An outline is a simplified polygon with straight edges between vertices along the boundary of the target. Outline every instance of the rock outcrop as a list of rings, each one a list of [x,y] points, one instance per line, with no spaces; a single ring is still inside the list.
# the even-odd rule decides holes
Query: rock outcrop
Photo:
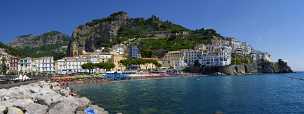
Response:
[[[202,73],[207,74],[213,74],[220,73],[226,75],[241,75],[246,74],[265,73],[291,73],[293,72],[291,68],[286,64],[288,63],[281,60],[280,60],[277,62],[272,63],[274,62],[259,61],[258,63],[254,64],[246,64],[236,65],[232,65],[221,67],[203,67],[202,69]]]
[[[8,44],[12,47],[23,47],[27,46],[35,48],[36,47],[45,46],[43,45],[58,44],[68,44],[69,37],[63,33],[56,31],[50,31],[52,32],[48,32],[41,35],[31,35],[33,34],[19,36],[13,41]]]
[[[121,26],[126,25],[128,20],[128,14],[125,12],[116,12],[118,13],[114,13],[108,17],[90,22],[86,23],[85,25],[81,25],[75,29],[72,35],[72,39],[69,44],[68,52],[69,56],[73,56],[77,55],[82,54],[83,51],[93,51],[98,48],[104,46],[106,46],[110,44],[114,37],[116,37]]]
[[[72,96],[66,93],[67,91],[70,92],[70,90],[61,88],[58,83],[48,83],[43,81],[41,82],[34,83],[27,85],[23,85],[19,87],[15,87],[8,89],[0,89],[0,114],[85,114],[84,109],[88,107],[93,108],[96,114],[109,114],[104,109],[95,105],[92,105],[89,99],[83,97],[81,98]]]
[[[273,63],[271,62],[267,62],[263,61],[259,62],[258,67],[258,71],[262,73],[289,73],[293,72],[290,66],[287,65],[287,62],[282,61],[284,60],[279,59],[278,62]]]
[[[257,66],[258,65],[252,64],[246,64],[242,65],[234,65],[223,67],[220,72],[221,72],[228,75],[236,75],[247,74],[258,73]]]

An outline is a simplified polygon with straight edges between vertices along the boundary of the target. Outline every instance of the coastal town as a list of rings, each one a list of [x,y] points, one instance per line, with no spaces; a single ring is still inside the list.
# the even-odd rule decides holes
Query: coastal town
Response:
[[[215,1],[152,1],[111,1],[106,0],[84,1],[63,1],[59,0],[29,1],[0,1],[1,22],[0,31],[0,114],[291,114],[304,112],[304,105],[303,72],[296,72],[301,65],[301,56],[290,54],[300,54],[296,49],[301,49],[302,28],[299,20],[304,17],[297,12],[302,8],[301,3],[281,1]]]
[[[142,58],[140,50],[136,45],[131,45],[119,44],[115,45],[107,52],[102,48],[93,52],[85,52],[81,55],[76,56],[72,57],[67,57],[57,60],[52,57],[46,57],[32,58],[30,57],[20,58],[10,55],[3,49],[1,49],[1,63],[2,74],[30,74],[35,75],[42,74],[57,75],[74,74],[85,73],[89,73],[89,69],[86,69],[82,67],[83,64],[92,63],[104,63],[109,62],[114,64],[114,68],[108,69],[111,71],[127,71],[131,70],[136,71],[167,71],[171,70],[182,71],[187,67],[193,66],[196,61],[203,66],[227,66],[236,63],[231,63],[234,61],[231,55],[249,56],[253,62],[262,61],[260,60],[272,62],[270,53],[265,52],[257,51],[247,43],[239,41],[233,38],[221,39],[215,39],[209,44],[201,44],[197,45],[194,49],[184,49],[176,51],[170,51],[165,54],[162,58]],[[157,66],[151,63],[129,66],[123,65],[121,61],[129,58],[136,59],[153,60],[157,61],[162,66]],[[92,73],[106,73],[107,69],[94,68]]]

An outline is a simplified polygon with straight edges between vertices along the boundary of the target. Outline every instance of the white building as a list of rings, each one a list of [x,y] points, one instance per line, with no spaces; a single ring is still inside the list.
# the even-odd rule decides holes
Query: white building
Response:
[[[182,56],[184,57],[182,57],[185,63],[189,66],[193,65],[195,61],[201,59],[199,58],[203,55],[203,51],[197,50],[187,49],[183,49],[182,51],[181,49]]]
[[[182,54],[181,51],[171,51],[167,53],[166,54],[161,60],[162,67],[168,68],[181,69],[185,68],[187,65],[184,60],[183,52]]]
[[[121,55],[125,54],[127,50],[127,46],[123,44],[119,44],[112,46],[112,51]]]
[[[36,58],[32,59],[32,70],[33,72],[44,73],[54,73],[55,71],[54,61],[53,57],[39,57],[41,58]]]
[[[198,61],[202,64],[200,65],[211,66],[223,66],[230,65],[231,63],[231,58],[232,48],[228,46],[218,46],[208,45],[207,48],[208,49],[207,53],[202,54],[202,56],[200,56],[200,60]]]
[[[19,72],[22,73],[31,73],[32,71],[32,58],[28,57],[24,58],[23,58],[19,60],[18,69]]]
[[[81,73],[90,72],[86,69],[83,69],[82,66],[83,64],[90,63],[96,63],[107,62],[111,60],[113,55],[109,54],[104,54],[97,52],[93,53],[89,53],[91,54],[82,55],[77,57],[67,57],[56,61],[56,73],[61,74],[68,74]],[[102,69],[94,69],[93,72],[103,72],[106,70]]]
[[[56,73],[61,74],[65,74],[82,73],[87,72],[89,71],[85,69],[81,69],[83,68],[80,66],[84,64],[89,62],[88,61],[86,58],[82,57],[67,57],[56,61]]]
[[[230,65],[231,63],[231,57],[232,49],[230,46],[216,45],[200,45],[195,47],[196,50],[188,49],[184,49],[180,51],[171,51],[166,54],[162,59],[162,66],[167,67],[171,67],[175,69],[178,69],[183,68],[187,66],[191,66],[194,65],[195,61],[198,61],[201,65],[210,66],[223,66]]]

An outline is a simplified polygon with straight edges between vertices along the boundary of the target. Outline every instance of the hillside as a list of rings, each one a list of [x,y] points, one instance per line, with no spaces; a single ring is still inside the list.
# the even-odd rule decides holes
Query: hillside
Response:
[[[0,43],[0,48],[5,50],[5,52],[11,55],[18,56],[20,56],[20,52],[17,50],[9,46],[8,46],[5,44],[1,42]]]
[[[110,47],[114,44],[122,43],[123,42],[127,42],[131,39],[138,38],[168,38],[172,36],[180,36],[182,37],[192,31],[180,25],[175,24],[169,21],[163,21],[156,16],[152,16],[146,19],[144,18],[130,18],[126,12],[118,12],[110,15],[110,16],[100,19],[92,20],[92,21],[78,27],[74,31],[72,35],[72,39],[69,45],[68,54],[71,56],[76,56],[82,54],[83,51],[93,51],[101,47]]]
[[[9,46],[14,48],[18,52],[21,57],[37,57],[50,56],[54,56],[55,59],[58,59],[63,57],[66,56],[67,46],[69,41],[69,37],[66,35],[60,32],[55,31],[51,31],[51,32],[44,33],[40,35],[34,36],[36,35],[23,35],[16,38],[17,39],[9,43]]]

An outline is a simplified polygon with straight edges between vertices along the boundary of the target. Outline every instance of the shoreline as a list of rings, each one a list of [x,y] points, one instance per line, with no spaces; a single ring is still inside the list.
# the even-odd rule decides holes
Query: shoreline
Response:
[[[122,80],[112,80],[102,79],[100,78],[96,79],[95,77],[91,79],[92,78],[88,78],[77,80],[78,79],[72,80],[61,80],[63,81],[57,80],[53,80],[53,81],[58,83],[65,87],[70,87],[68,86],[73,85],[77,84],[78,85],[85,84],[83,85],[91,83],[98,84],[106,84],[116,82],[121,82],[133,80],[154,80],[171,78],[188,77],[199,77],[206,76],[210,76],[212,75],[195,74],[186,74],[188,75],[184,75],[168,76],[143,76],[131,77],[130,79]]]
[[[188,73],[186,74],[173,75],[167,76],[141,76],[131,77],[130,79],[122,80],[112,80],[102,79],[100,76],[99,78],[95,77],[87,77],[83,79],[76,79],[78,78],[67,80],[52,80],[53,82],[57,82],[65,87],[69,87],[69,85],[71,85],[78,84],[76,85],[83,84],[91,83],[100,84],[106,84],[116,82],[120,82],[134,80],[146,80],[163,79],[171,78],[186,77],[205,77],[209,76],[216,77],[221,77],[234,76],[238,77],[254,75],[274,74],[281,74],[279,73],[247,73],[240,75],[225,75],[207,74],[202,74],[192,73]],[[77,75],[75,76],[70,76],[73,77],[77,77]],[[286,73],[281,73],[284,74]]]

